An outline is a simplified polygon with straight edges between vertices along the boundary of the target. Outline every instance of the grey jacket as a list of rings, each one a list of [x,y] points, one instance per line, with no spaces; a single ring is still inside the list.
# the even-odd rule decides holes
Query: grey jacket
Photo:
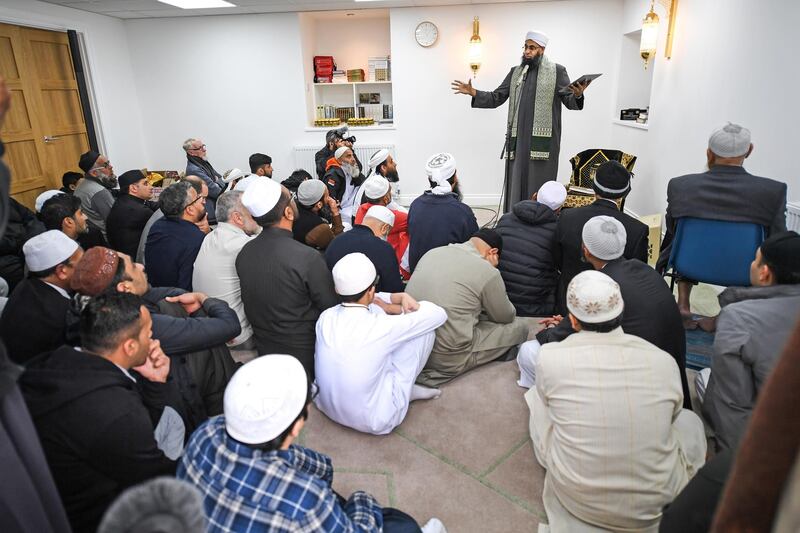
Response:
[[[715,431],[718,443],[724,449],[736,447],[745,430],[759,392],[776,363],[800,313],[800,285],[780,285],[778,286],[727,289],[720,297],[720,301],[724,306],[719,314],[712,358],[711,375],[703,405],[703,413]]]
[[[81,200],[81,208],[83,212],[87,217],[89,222],[103,233],[106,238],[106,220],[111,209],[114,203],[114,198],[110,190],[104,186],[95,179],[91,177],[85,177],[78,185],[73,194]]]

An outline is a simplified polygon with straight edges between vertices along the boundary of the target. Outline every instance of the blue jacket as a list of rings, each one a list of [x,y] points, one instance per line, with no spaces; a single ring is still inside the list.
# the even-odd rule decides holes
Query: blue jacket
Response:
[[[467,241],[479,228],[474,214],[471,208],[459,200],[455,194],[434,195],[430,191],[426,191],[423,195],[415,199],[410,206],[408,217],[409,247],[409,265],[412,272],[423,255],[430,250],[434,248]]]
[[[404,292],[405,288],[400,275],[399,266],[396,255],[392,246],[375,235],[369,227],[361,225],[355,225],[351,230],[338,236],[330,243],[325,252],[325,257],[328,268],[332,270],[335,264],[347,254],[358,252],[365,254],[373,264],[380,278],[377,291],[393,293]]]
[[[156,222],[152,227],[147,238],[145,249],[146,270],[150,284],[155,287],[176,287],[192,292],[192,285],[193,265],[203,241],[205,234],[193,223],[180,219],[172,219],[164,217]]]

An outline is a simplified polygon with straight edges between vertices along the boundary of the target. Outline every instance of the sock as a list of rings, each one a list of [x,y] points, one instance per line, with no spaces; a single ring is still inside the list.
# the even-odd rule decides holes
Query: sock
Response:
[[[436,388],[429,388],[414,384],[412,387],[412,389],[410,397],[410,401],[434,399],[438,398],[441,394],[441,390]]]

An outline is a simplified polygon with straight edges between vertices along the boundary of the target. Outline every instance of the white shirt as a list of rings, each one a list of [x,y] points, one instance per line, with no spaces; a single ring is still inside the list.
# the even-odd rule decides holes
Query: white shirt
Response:
[[[241,326],[241,333],[228,346],[235,346],[241,344],[253,335],[253,330],[245,314],[241,294],[240,282],[236,269],[236,259],[243,246],[255,237],[246,235],[243,230],[227,222],[220,222],[215,230],[206,235],[195,261],[194,266],[192,285],[194,290],[225,301],[237,315]]]
[[[418,311],[401,315],[388,315],[374,304],[367,307],[338,305],[323,312],[317,321],[315,367],[319,394],[316,400],[317,406],[333,420],[358,430],[375,434],[387,433],[402,421],[408,409],[408,401],[399,400],[400,374],[392,355],[407,342],[433,331],[448,319],[445,310],[431,302],[421,302]],[[381,294],[382,299],[388,301],[387,295]]]
[[[349,224],[357,211],[361,195],[360,190],[361,186],[354,186],[352,182],[352,178],[345,170],[346,180],[346,185],[340,205],[341,207],[342,220],[347,222]]]

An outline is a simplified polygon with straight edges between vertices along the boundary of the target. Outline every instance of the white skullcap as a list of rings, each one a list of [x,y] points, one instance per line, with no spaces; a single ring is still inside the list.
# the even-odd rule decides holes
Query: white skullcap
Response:
[[[41,212],[43,206],[46,201],[55,196],[59,194],[65,194],[60,190],[48,190],[38,195],[35,201],[35,210],[37,213]]]
[[[737,157],[745,155],[750,148],[751,140],[751,135],[749,130],[739,125],[728,122],[725,126],[714,131],[709,137],[708,148],[716,155],[720,157]]]
[[[297,191],[297,199],[299,203],[305,206],[311,206],[318,202],[323,198],[326,187],[325,183],[317,179],[311,179],[301,182]]]
[[[340,160],[345,153],[346,151],[351,150],[349,147],[345,146],[339,146],[334,153],[335,159]]]
[[[333,267],[332,272],[336,293],[342,296],[353,296],[359,294],[372,286],[376,279],[377,273],[373,264],[365,254],[361,253],[350,253],[341,258]]]
[[[390,154],[387,149],[380,149],[374,154],[373,154],[368,163],[368,166],[373,169],[377,167],[385,161],[386,161]]]
[[[428,159],[426,163],[426,172],[432,182],[440,184],[450,179],[456,173],[456,163],[455,159],[451,154],[442,152],[435,154]]]
[[[391,226],[394,226],[395,219],[395,215],[391,210],[384,206],[378,205],[374,205],[368,209],[365,215],[365,218],[370,217],[381,221],[382,222]]]
[[[533,30],[526,33],[526,40],[532,40],[539,45],[544,48],[546,47],[549,41],[549,37],[545,33],[538,31]]]
[[[372,199],[376,200],[386,195],[390,188],[389,182],[383,176],[375,174],[371,176],[363,183],[362,190],[366,197]]]
[[[608,261],[619,258],[623,254],[626,243],[626,231],[622,223],[610,216],[595,216],[587,221],[584,225],[582,231],[582,242],[593,256],[604,261]]]
[[[251,174],[241,179],[235,186],[233,190],[240,191],[244,192],[249,186],[251,184],[258,180],[264,178],[255,174]]]
[[[277,205],[282,195],[282,189],[281,185],[269,178],[255,180],[248,185],[242,196],[242,205],[250,212],[253,217],[259,217],[264,215]]]
[[[223,183],[229,183],[235,180],[249,175],[249,173],[241,170],[237,168],[234,168],[229,170],[224,174],[223,179]]]
[[[228,434],[236,440],[248,444],[261,444],[271,441],[287,430],[304,408],[307,398],[308,378],[302,365],[295,357],[288,355],[264,355],[249,362],[236,371],[225,389],[223,402],[225,423]]]
[[[32,272],[41,272],[53,267],[65,261],[74,254],[78,247],[78,243],[59,230],[50,230],[33,237],[23,244],[23,252],[28,270]]]
[[[594,270],[581,272],[572,279],[567,288],[567,307],[570,313],[580,321],[586,323],[601,323],[611,321],[622,314],[624,306],[619,286],[615,281],[605,274]]]
[[[554,211],[560,208],[566,199],[567,193],[566,187],[562,184],[556,181],[546,181],[540,188],[537,193],[537,202],[545,205]]]

